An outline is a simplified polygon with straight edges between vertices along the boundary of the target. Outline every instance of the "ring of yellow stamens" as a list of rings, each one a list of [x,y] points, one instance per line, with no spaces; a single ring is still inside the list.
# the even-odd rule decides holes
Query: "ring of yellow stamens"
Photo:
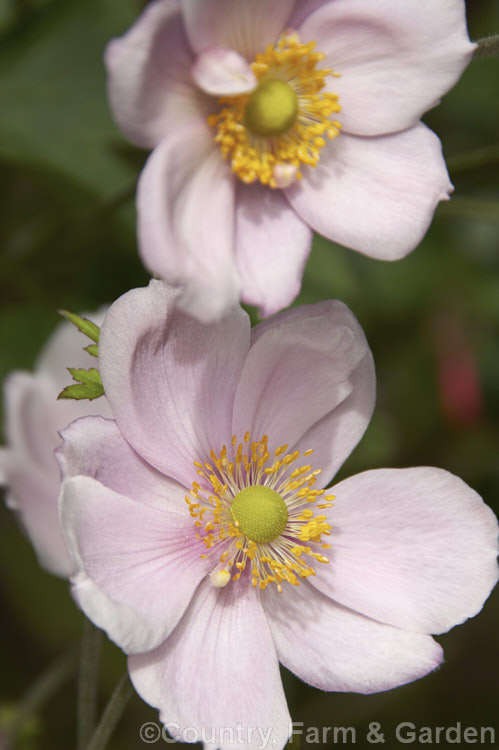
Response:
[[[298,451],[286,453],[288,446],[280,446],[270,458],[267,435],[255,443],[247,432],[242,443],[233,436],[230,454],[225,445],[218,454],[211,450],[211,463],[194,462],[201,480],[193,482],[192,489],[186,500],[198,531],[198,538],[202,539],[207,550],[203,557],[215,556],[211,579],[214,586],[223,586],[239,578],[249,562],[253,586],[265,589],[269,583],[275,583],[281,592],[283,582],[299,585],[299,579],[316,574],[312,564],[330,562],[321,551],[331,546],[322,542],[322,535],[330,536],[331,528],[325,515],[315,515],[316,509],[331,508],[333,497],[313,488],[320,470],[313,470],[309,464],[292,468],[300,456]],[[312,454],[310,450],[303,453],[305,457]]]
[[[220,146],[223,157],[230,160],[233,172],[245,183],[258,181],[271,187],[283,187],[276,178],[278,166],[292,169],[295,179],[301,179],[301,165],[316,166],[320,157],[320,152],[326,143],[325,137],[333,138],[340,132],[340,122],[331,119],[332,114],[340,111],[337,94],[322,91],[327,75],[338,75],[329,69],[316,69],[317,64],[326,56],[314,51],[315,42],[301,43],[295,32],[283,35],[275,46],[269,45],[265,52],[257,55],[251,67],[258,81],[258,87],[250,94],[219,98],[221,111],[208,117],[208,125],[217,128],[215,140]]]

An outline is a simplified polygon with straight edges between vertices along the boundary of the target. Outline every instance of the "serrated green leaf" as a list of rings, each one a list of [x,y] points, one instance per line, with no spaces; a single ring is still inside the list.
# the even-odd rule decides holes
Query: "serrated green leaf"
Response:
[[[96,344],[92,344],[84,348],[84,350],[88,352],[91,356],[98,357],[98,345]]]
[[[78,400],[83,399],[93,400],[105,394],[99,371],[95,368],[84,369],[76,368],[67,368],[70,373],[77,384],[65,387],[58,397],[58,399],[74,399]]]
[[[70,373],[75,381],[85,383],[93,384],[97,383],[102,385],[102,383],[99,371],[95,368],[83,369],[85,368],[67,368]]]
[[[72,313],[66,310],[57,310],[61,315],[74,325],[85,335],[98,344],[99,339],[100,329],[95,323],[74,313]]]
[[[85,384],[79,383],[71,385],[65,387],[58,396],[58,399],[71,399],[80,400],[84,399],[93,400],[104,395],[103,385],[87,383]]]

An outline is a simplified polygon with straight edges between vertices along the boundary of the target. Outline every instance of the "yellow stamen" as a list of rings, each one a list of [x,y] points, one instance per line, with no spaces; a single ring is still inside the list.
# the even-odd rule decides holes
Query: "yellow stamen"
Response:
[[[331,115],[340,111],[337,94],[324,91],[326,77],[339,75],[328,69],[317,69],[317,64],[324,58],[323,54],[314,52],[315,42],[301,43],[295,31],[283,35],[275,46],[269,45],[264,52],[256,56],[252,69],[258,81],[258,87],[250,94],[218,98],[222,110],[208,117],[208,125],[218,129],[214,139],[220,146],[223,157],[230,160],[233,172],[245,183],[257,181],[274,188],[287,186],[294,180],[303,177],[300,170],[303,165],[316,166],[327,138],[332,139],[340,133],[340,122],[331,119]]]
[[[331,528],[325,515],[317,515],[311,504],[316,504],[326,491],[312,489],[320,470],[311,471],[311,465],[291,467],[300,458],[299,450],[286,454],[287,445],[278,447],[271,457],[266,434],[258,441],[253,441],[247,432],[242,443],[234,435],[231,442],[232,461],[228,459],[228,449],[224,445],[219,453],[210,452],[211,464],[196,462],[195,466],[203,480],[194,482],[192,492],[185,498],[198,530],[198,537],[215,558],[211,579],[213,586],[226,586],[230,579],[238,580],[246,568],[249,559],[252,585],[263,590],[272,582],[282,591],[281,582],[299,585],[299,580],[316,574],[312,564],[330,562],[321,552],[331,546],[322,542],[322,535],[330,536]],[[308,456],[313,452],[309,450],[303,454]],[[329,494],[325,499],[333,500]]]

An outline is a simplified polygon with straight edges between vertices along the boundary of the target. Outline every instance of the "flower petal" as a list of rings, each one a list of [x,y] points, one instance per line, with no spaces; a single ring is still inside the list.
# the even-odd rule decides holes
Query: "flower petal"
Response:
[[[114,420],[105,419],[97,417],[89,417],[76,420],[60,433],[63,441],[56,453],[63,479],[81,475],[92,477],[113,491],[156,508],[185,516],[185,500],[186,488],[157,471],[140,457],[130,446],[122,435]]]
[[[234,178],[213,141],[213,135],[203,121],[195,121],[167,138],[151,153],[139,180],[137,198],[139,250],[144,264],[153,274],[182,287],[182,295],[178,301],[179,306],[205,322],[221,317],[230,305],[238,301],[239,295],[239,284],[233,253],[234,217]]]
[[[432,0],[383,0],[373,3],[368,0],[336,0],[325,4],[306,19],[299,29],[303,41],[315,40],[318,50],[326,55],[325,66],[340,74],[339,78],[330,77],[327,88],[338,94],[342,110],[339,117],[345,131],[359,135],[379,135],[405,129],[415,124],[425,111],[438,104],[440,97],[454,85],[471,59],[475,46],[469,40],[466,28],[465,4],[462,0],[436,3]]]
[[[269,437],[269,451],[283,444],[302,451],[312,448],[314,453],[309,460],[313,467],[324,469],[322,486],[349,454],[366,428],[373,410],[375,380],[371,354],[361,327],[346,306],[337,301],[328,301],[283,312],[255,327],[252,332],[252,342],[237,389],[234,405],[233,431],[238,437],[250,430],[253,440],[259,440],[266,433]]]
[[[401,630],[372,620],[337,604],[317,591],[306,581],[296,588],[286,584],[281,595],[270,585],[261,596],[281,663],[304,681],[322,690],[348,692],[372,693],[390,689],[423,677],[439,665],[443,657],[442,649],[430,636]]]
[[[6,417],[5,431],[7,440],[13,452],[32,464],[34,468],[58,480],[57,467],[52,453],[60,441],[56,430],[64,424],[63,416],[67,414],[70,420],[76,418],[78,410],[74,405],[58,410],[57,396],[58,392],[49,378],[33,373],[14,371],[8,375],[4,383],[4,394]],[[58,411],[63,412],[58,420]]]
[[[394,260],[405,256],[417,246],[428,229],[438,202],[447,199],[452,188],[442,155],[440,141],[432,131],[421,124],[398,134],[374,138],[362,138],[341,134],[325,147],[319,165],[307,170],[302,181],[284,191],[294,209],[313,229],[326,237],[374,258],[386,260]]]
[[[0,485],[7,486],[7,505],[18,514],[34,548],[41,566],[55,575],[66,577],[70,574],[70,564],[59,523],[57,502],[60,486],[60,475],[53,451],[60,442],[57,430],[79,416],[88,413],[106,412],[109,408],[104,397],[93,403],[57,400],[58,393],[68,382],[67,365],[88,366],[92,357],[81,350],[81,342],[73,326],[64,324],[58,327],[45,346],[37,363],[35,373],[16,371],[9,374],[4,383],[5,409],[5,433],[8,447],[0,451]]]
[[[495,516],[478,495],[460,479],[441,469],[421,467],[412,469],[368,471],[341,482],[332,489],[336,497],[333,508],[325,511],[332,526],[330,564],[318,566],[312,584],[338,602],[372,618],[410,630],[428,633],[442,633],[478,613],[497,580],[498,526]]]
[[[72,577],[73,593],[86,615],[126,652],[133,653],[155,648],[169,635],[183,614],[199,582],[207,572],[207,562],[200,557],[205,551],[204,543],[196,539],[194,525],[188,514],[183,517],[167,510],[149,506],[114,492],[90,477],[79,476],[63,481],[61,493],[61,522],[67,546],[77,572]],[[179,505],[183,498],[177,489]],[[172,485],[166,485],[167,492],[172,492]]]
[[[216,589],[207,582],[202,584],[177,628],[163,645],[154,652],[132,656],[129,660],[130,677],[137,691],[146,702],[160,709],[160,718],[173,736],[184,741],[194,741],[183,732],[188,727],[198,729],[198,737],[209,747],[224,750],[239,748],[284,747],[290,731],[290,720],[282,687],[273,641],[256,591],[244,581],[239,586],[233,583],[223,589]],[[266,745],[257,729],[272,733]],[[222,728],[232,728],[232,733],[221,735]],[[234,737],[236,727],[240,728],[238,735]]]
[[[303,24],[304,20],[316,10],[332,0],[300,0],[296,2],[287,25],[292,30],[296,30]]]
[[[208,94],[221,97],[225,96],[238,95],[251,92],[257,86],[257,80],[251,68],[246,60],[236,52],[222,47],[212,47],[199,54],[192,68],[192,74],[196,84]]]
[[[271,189],[262,185],[246,185],[238,183],[236,195],[236,260],[242,287],[241,296],[243,301],[259,307],[262,315],[266,317],[288,306],[300,291],[303,272],[311,247],[312,233],[308,226],[297,216],[280,190]]]
[[[270,3],[266,0],[202,0],[182,0],[182,8],[187,36],[193,49],[199,53],[212,46],[220,46],[235,50],[252,62],[257,53],[264,52],[267,46],[275,42],[286,25],[294,4],[294,0],[274,0]]]
[[[6,503],[9,508],[16,512],[32,543],[41,566],[54,575],[66,578],[71,574],[71,565],[59,524],[57,500],[60,486],[59,473],[53,455],[50,473],[36,465],[26,456],[13,450],[0,448],[0,484],[7,487]]]
[[[248,316],[237,305],[226,318],[215,324],[205,326],[177,309],[175,292],[160,281],[152,281],[147,288],[131,290],[112,305],[102,329],[99,345],[101,372],[105,390],[114,416],[123,435],[137,453],[158,470],[189,487],[195,477],[194,460],[208,460],[210,449],[219,450],[230,437],[232,405],[237,382],[249,346],[250,328]]]
[[[176,0],[157,0],[150,3],[127,33],[109,43],[105,53],[105,61],[108,74],[108,91],[112,110],[119,127],[131,141],[145,148],[154,148],[170,130],[181,127],[196,116],[206,117],[209,104],[206,98],[193,84],[190,70],[193,60],[184,32],[181,14]]]

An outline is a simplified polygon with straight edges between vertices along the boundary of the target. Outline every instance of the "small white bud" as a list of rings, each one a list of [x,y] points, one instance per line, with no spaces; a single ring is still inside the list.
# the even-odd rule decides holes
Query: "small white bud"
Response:
[[[210,573],[210,578],[212,586],[219,588],[225,587],[229,582],[231,578],[231,575],[229,571],[225,569],[221,570]]]
[[[283,189],[288,187],[295,181],[298,170],[297,166],[289,164],[277,164],[273,170],[273,175],[277,188]]]

